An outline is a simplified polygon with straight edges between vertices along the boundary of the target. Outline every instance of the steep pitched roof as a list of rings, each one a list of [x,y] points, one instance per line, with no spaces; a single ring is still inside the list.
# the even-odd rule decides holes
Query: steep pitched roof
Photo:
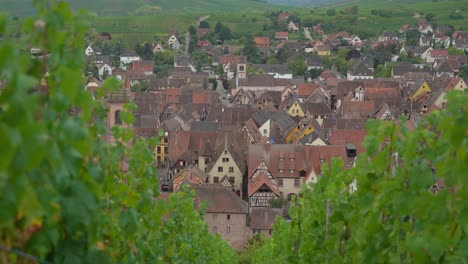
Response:
[[[268,111],[264,110],[259,110],[253,113],[252,112],[251,118],[254,120],[258,127],[259,127],[262,125],[271,118],[271,114]]]
[[[185,184],[191,185],[192,184],[200,184],[205,183],[206,180],[208,176],[205,172],[201,171],[198,167],[194,165],[191,165],[186,168],[185,168],[174,176],[173,183],[173,191],[176,192]]]
[[[193,185],[192,188],[196,190],[195,204],[198,208],[202,203],[206,203],[205,211],[208,213],[221,213],[244,214],[248,214],[248,204],[233,192],[220,184],[201,184],[197,185]]]
[[[274,182],[266,175],[264,173],[260,173],[255,179],[249,179],[248,186],[248,193],[249,197],[251,196],[259,190],[264,185],[268,187],[276,196],[280,196],[280,192],[278,188]]]
[[[353,66],[351,70],[348,72],[353,76],[372,76],[372,74],[370,70],[365,66],[364,62],[361,61]]]
[[[321,85],[317,83],[301,83],[297,85],[297,95],[301,97],[306,97],[311,95],[317,88],[321,87]]]

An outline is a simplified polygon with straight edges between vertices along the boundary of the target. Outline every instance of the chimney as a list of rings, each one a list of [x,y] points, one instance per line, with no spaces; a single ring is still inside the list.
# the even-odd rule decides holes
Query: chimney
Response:
[[[357,154],[355,145],[351,143],[347,143],[349,144],[346,144],[346,154],[348,158],[356,157]]]

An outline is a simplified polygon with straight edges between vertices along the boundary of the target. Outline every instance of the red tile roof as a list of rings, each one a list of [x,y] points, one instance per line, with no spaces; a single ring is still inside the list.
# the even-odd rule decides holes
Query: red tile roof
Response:
[[[443,58],[448,57],[448,50],[444,49],[434,49],[427,52],[432,56],[430,57],[434,57]]]
[[[297,86],[297,95],[302,97],[306,97],[311,95],[317,88],[321,87],[321,85],[316,83],[299,83]]]
[[[270,39],[267,37],[254,37],[254,42],[255,42],[257,46],[261,46],[264,47],[262,46],[269,47],[270,45]]]
[[[280,192],[278,188],[274,182],[264,173],[260,173],[255,179],[250,179],[248,183],[248,193],[249,197],[253,195],[256,192],[264,185],[268,186],[268,187],[272,192],[278,196],[280,196]]]
[[[289,34],[288,32],[275,32],[275,38],[287,38]]]
[[[221,64],[225,64],[230,63],[232,67],[232,65],[237,65],[241,58],[240,56],[230,55],[219,56],[219,63]]]
[[[351,143],[355,145],[358,152],[358,153],[362,153],[365,149],[362,146],[364,139],[367,135],[367,131],[363,130],[350,130],[336,129],[332,129],[329,137],[328,140],[331,145],[345,145],[349,143]]]
[[[128,69],[129,71],[146,72],[153,72],[154,64],[155,63],[151,60],[145,60],[141,61],[134,61],[130,64]]]

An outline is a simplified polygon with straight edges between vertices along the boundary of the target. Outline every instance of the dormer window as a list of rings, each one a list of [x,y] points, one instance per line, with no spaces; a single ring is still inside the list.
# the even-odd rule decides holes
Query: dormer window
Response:
[[[294,169],[292,169],[291,168],[290,173],[294,173]]]

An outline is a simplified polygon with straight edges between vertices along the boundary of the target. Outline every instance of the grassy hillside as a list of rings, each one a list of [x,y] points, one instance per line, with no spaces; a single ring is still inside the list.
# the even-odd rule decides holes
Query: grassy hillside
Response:
[[[262,10],[274,8],[272,5],[265,2],[253,0],[237,0],[233,1],[219,0],[65,0],[71,4],[73,9],[86,9],[100,16],[146,15],[174,13],[195,13],[218,12],[242,12],[254,10]],[[31,4],[32,0],[0,0],[0,10],[8,13],[14,16],[26,16],[32,14],[34,11]]]
[[[390,28],[397,29],[405,23],[415,24],[420,19],[429,15],[431,23],[437,24],[452,25],[458,29],[468,30],[468,0],[382,0],[378,1],[374,0],[356,0],[327,7],[327,9],[332,8],[338,10],[342,10],[352,6],[357,6],[359,10],[359,20],[358,24],[367,30],[373,31],[376,30],[384,30]],[[372,10],[384,10],[387,12],[391,12],[391,16],[385,17],[372,15]],[[453,19],[452,14],[460,15],[459,19]]]

